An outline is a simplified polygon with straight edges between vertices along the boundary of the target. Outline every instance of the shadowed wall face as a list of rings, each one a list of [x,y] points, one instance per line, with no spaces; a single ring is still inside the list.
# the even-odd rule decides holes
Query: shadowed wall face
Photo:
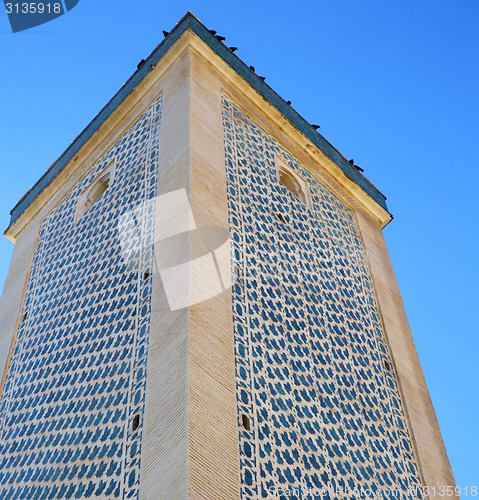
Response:
[[[153,257],[154,212],[143,201],[154,198],[157,188],[158,144],[162,104],[160,95],[115,144],[88,172],[66,197],[42,222],[22,310],[22,322],[18,331],[0,405],[0,498],[5,499],[31,498],[40,499],[65,498],[137,498],[145,397],[146,364],[150,323],[151,277],[145,280],[144,269],[152,269]],[[118,234],[118,220],[125,211],[144,206],[144,213],[139,213],[145,245],[141,252],[132,251],[127,261]],[[124,237],[134,239],[137,223],[132,221],[131,227],[123,226]]]
[[[332,490],[361,488],[372,491],[390,488],[398,492],[400,498],[421,498],[419,475],[396,381],[354,212],[227,97],[222,95],[230,221],[234,255],[240,276],[233,288],[233,308],[235,337],[238,420],[240,439],[242,498],[265,498],[283,489],[305,495],[306,489]],[[310,200],[308,205],[282,183],[277,164],[284,164],[308,185]]]

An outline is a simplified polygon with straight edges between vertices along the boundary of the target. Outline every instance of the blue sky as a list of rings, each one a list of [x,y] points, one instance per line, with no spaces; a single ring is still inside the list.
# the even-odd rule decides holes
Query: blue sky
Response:
[[[381,0],[353,0],[206,2],[194,1],[138,2],[81,0],[73,10],[53,22],[13,35],[2,6],[0,15],[0,227],[6,229],[11,208],[76,137],[136,69],[138,62],[150,53],[188,9],[209,28],[226,37],[226,44],[239,47],[237,55],[266,79],[267,83],[309,121],[321,125],[320,132],[349,159],[353,158],[386,196],[395,220],[383,231],[398,280],[413,334],[458,487],[479,486],[479,434],[477,430],[479,403],[479,378],[476,366],[479,340],[476,318],[479,298],[477,208],[479,177],[479,2],[475,0],[432,0],[392,2]],[[5,281],[13,246],[6,238],[0,238],[0,284]]]

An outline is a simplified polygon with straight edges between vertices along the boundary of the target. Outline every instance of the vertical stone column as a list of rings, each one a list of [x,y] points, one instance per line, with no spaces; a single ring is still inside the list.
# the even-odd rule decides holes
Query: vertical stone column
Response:
[[[425,484],[440,498],[441,487],[455,486],[455,482],[422,370],[411,333],[394,271],[385,244],[382,232],[378,222],[363,212],[358,212],[358,219],[374,283],[387,337],[391,350],[405,407]]]
[[[2,392],[7,368],[10,357],[11,351],[20,319],[20,312],[26,288],[26,285],[33,256],[38,230],[38,225],[34,223],[30,223],[27,227],[17,238],[9,270],[0,303],[0,376],[2,377],[0,381],[0,395]]]
[[[188,309],[171,311],[160,274],[155,271],[153,280],[150,338],[147,371],[146,408],[143,436],[140,495],[140,500],[183,500],[187,499],[187,470],[188,456],[187,433],[187,373]],[[186,49],[168,70],[161,83],[163,95],[163,106],[158,179],[158,197],[187,186],[189,174],[189,126],[190,58]],[[178,248],[178,242],[173,241],[170,246],[162,246],[173,253],[180,251],[186,253],[187,249]],[[162,229],[157,222],[162,220],[161,213],[157,213],[156,242],[161,238]],[[157,212],[169,211],[160,200],[157,204]]]
[[[222,276],[223,285],[228,289],[220,294],[190,307],[189,318],[188,388],[189,499],[239,499],[238,441],[233,338],[231,295],[226,276]],[[220,91],[220,81],[208,62],[191,48],[190,137],[190,199],[196,222],[203,236],[202,243],[204,253],[216,251],[209,246],[225,243],[221,240],[215,244],[204,238],[205,232],[201,227],[214,226],[228,235],[229,231],[224,146]],[[219,280],[215,272],[210,279]]]

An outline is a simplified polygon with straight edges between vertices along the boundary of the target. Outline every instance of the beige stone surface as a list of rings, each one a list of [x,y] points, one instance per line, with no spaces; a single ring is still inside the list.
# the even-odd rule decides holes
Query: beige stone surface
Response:
[[[21,234],[17,239],[4,288],[0,301],[0,372],[2,376],[0,384],[0,395],[2,391],[11,350],[16,337],[16,332],[20,321],[21,310],[34,251],[35,243],[38,231],[38,226],[34,224],[30,224]]]
[[[239,465],[236,411],[235,365],[234,358],[231,294],[230,290],[190,308],[189,331],[189,389],[188,412],[189,474],[189,498],[221,499],[239,499]],[[212,78],[210,64],[192,50],[190,54],[191,67],[190,116],[190,192],[192,208],[198,226],[217,226],[228,229],[228,214],[222,119],[219,82]],[[216,248],[204,248],[205,253]]]
[[[299,134],[283,119],[279,119],[263,102],[258,106],[259,99],[252,90],[248,89],[242,81],[219,61],[209,48],[201,46],[200,42],[194,39],[194,46],[204,59],[208,59],[210,73],[205,75],[204,80],[208,82],[210,88],[220,87],[230,95],[264,128],[276,138],[340,197],[356,211],[374,282],[386,333],[398,373],[399,382],[412,437],[425,484],[438,492],[441,486],[455,486],[454,479],[443,443],[439,428],[410,331],[394,273],[384,242],[381,229],[390,219],[377,208],[372,208],[370,203],[365,202],[363,194],[351,185],[342,173],[335,171],[328,159],[311,145],[305,145]],[[204,113],[212,110],[205,105]]]
[[[305,143],[305,139],[283,118],[277,116],[241,79],[222,64],[212,52],[195,40],[195,47],[210,63],[210,67],[209,86],[213,88],[218,85],[235,100],[266,130],[281,143],[320,179],[353,208],[357,213],[382,316],[393,358],[398,369],[399,382],[409,423],[410,432],[416,447],[416,453],[426,486],[438,489],[442,486],[455,486],[454,479],[445,449],[409,327],[393,270],[385,245],[381,229],[391,219],[378,207],[372,206],[370,201],[364,199],[364,194],[347,179],[342,172],[338,172],[327,158],[311,144]]]
[[[187,367],[188,317],[187,310],[171,311],[163,287],[160,275],[156,272],[153,277],[152,307],[150,331],[150,341],[147,368],[147,382],[144,431],[142,449],[140,499],[145,500],[173,499],[178,500],[187,498],[187,462],[188,458],[187,435]],[[161,81],[161,90],[163,94],[163,103],[158,184],[158,196],[186,187],[189,171],[189,57],[187,52],[181,52]],[[174,241],[171,253],[188,253],[188,249],[175,248]],[[161,240],[163,228],[157,225],[155,240]],[[157,210],[165,211],[169,208],[159,204]]]
[[[432,404],[409,326],[394,272],[384,241],[382,233],[376,221],[359,210],[358,219],[375,286],[378,301],[387,337],[398,376],[403,401],[410,425],[411,432],[424,481],[438,497],[445,496],[439,493],[449,486],[455,487],[455,482]]]
[[[374,282],[384,325],[397,372],[410,427],[425,484],[431,487],[454,485],[454,480],[412,338],[395,277],[380,229],[390,220],[390,216],[353,183],[328,159],[194,35],[187,32],[89,141],[73,161],[37,198],[9,230],[8,236],[17,241],[0,306],[0,370],[4,365],[18,324],[22,300],[40,221],[49,213],[159,93],[163,91],[163,113],[161,133],[158,195],[182,188],[187,188],[196,224],[227,228],[228,224],[220,90],[225,91],[231,97],[321,180],[356,211]],[[160,276],[155,274],[153,288],[151,333],[147,373],[146,411],[142,450],[140,498],[144,500],[215,499],[239,499],[239,466],[235,390],[233,336],[231,314],[231,294],[227,292],[179,311],[171,311],[167,302]],[[189,246],[186,253],[194,254]],[[202,248],[205,253],[214,249]]]

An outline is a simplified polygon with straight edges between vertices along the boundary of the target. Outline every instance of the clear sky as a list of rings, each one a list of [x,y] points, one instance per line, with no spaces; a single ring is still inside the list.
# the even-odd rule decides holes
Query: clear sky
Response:
[[[388,205],[395,218],[384,232],[426,379],[458,486],[479,486],[479,379],[477,365],[479,346],[477,316],[479,309],[478,276],[479,94],[479,2],[475,0],[380,0],[250,1],[103,1],[81,0],[73,10],[53,22],[13,35],[2,4],[0,13],[0,227],[6,229],[12,207],[93,118],[135,70],[137,65],[163,40],[162,30],[169,31],[189,9],[210,29],[216,29],[246,64],[255,66],[256,72],[306,119],[321,126],[320,132],[341,152],[365,170],[364,174],[388,197]],[[4,283],[14,244],[0,238],[0,284]]]

